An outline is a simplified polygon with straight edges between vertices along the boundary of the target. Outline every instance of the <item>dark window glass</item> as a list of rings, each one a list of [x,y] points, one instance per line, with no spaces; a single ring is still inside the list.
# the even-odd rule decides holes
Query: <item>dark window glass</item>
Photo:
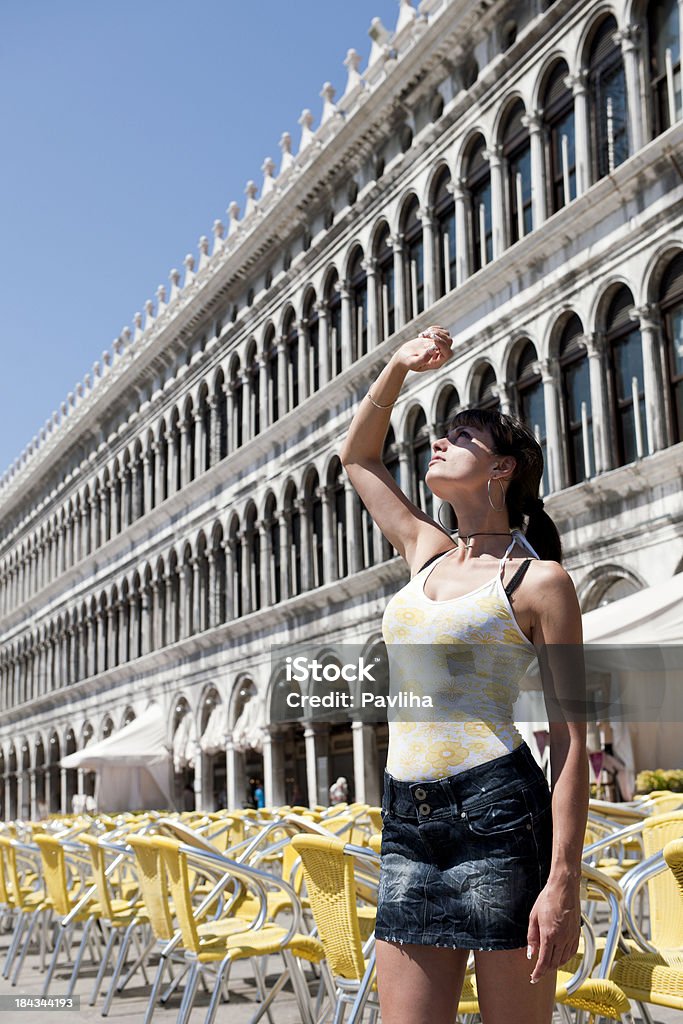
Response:
[[[626,87],[621,47],[612,37],[617,30],[617,23],[610,15],[602,23],[591,45],[589,63],[589,95],[593,174],[594,180],[598,180],[611,172],[629,156],[627,116]]]
[[[434,194],[434,209],[437,279],[437,297],[441,297],[456,286],[456,242],[455,209],[453,197],[448,188],[450,181],[450,173],[446,170],[439,177]]]
[[[403,227],[404,241],[404,270],[406,319],[409,320],[423,311],[424,307],[424,257],[422,225],[418,217],[418,202],[415,198],[410,204],[404,215]]]
[[[651,108],[653,132],[654,137],[667,129],[682,116],[680,42],[680,24],[679,5],[677,0],[654,0],[648,5],[647,19],[650,73]]]
[[[472,271],[476,272],[492,260],[493,256],[492,211],[490,171],[488,161],[484,159],[485,144],[484,137],[480,136],[471,148],[467,164],[466,183],[470,199],[470,218],[471,260]]]
[[[521,102],[514,105],[508,114],[503,133],[503,154],[506,166],[508,209],[509,213],[508,228],[510,242],[514,243],[532,230],[532,192],[530,140],[528,131],[521,120],[525,112],[524,106]]]
[[[393,250],[389,244],[389,230],[387,226],[381,233],[376,246],[377,269],[376,278],[378,294],[377,299],[377,305],[379,317],[379,334],[380,340],[384,340],[394,333],[395,327],[395,314],[394,310],[395,296],[394,271],[394,255]]]
[[[572,91],[564,84],[569,72],[565,61],[560,61],[555,66],[547,81],[544,92],[544,120],[547,129],[546,152],[549,203],[549,213],[555,213],[576,197],[576,168],[575,145],[574,103]]]

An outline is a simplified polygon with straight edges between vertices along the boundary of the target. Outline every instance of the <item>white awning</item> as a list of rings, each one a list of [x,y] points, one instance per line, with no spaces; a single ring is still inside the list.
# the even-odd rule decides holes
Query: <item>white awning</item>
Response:
[[[263,745],[262,727],[264,723],[262,717],[260,703],[256,697],[252,697],[246,704],[232,730],[232,738],[234,749],[241,752],[251,749],[262,753]]]
[[[224,720],[225,710],[223,704],[218,704],[212,709],[203,733],[200,739],[200,746],[203,752],[208,755],[217,754],[224,750],[224,739],[225,735]]]
[[[175,772],[179,773],[186,767],[192,768],[194,764],[195,750],[195,737],[194,722],[191,713],[187,712],[180,721],[173,736],[173,764]]]
[[[683,573],[679,573],[668,579],[589,612],[583,615],[583,627],[584,643],[635,644],[683,644]]]

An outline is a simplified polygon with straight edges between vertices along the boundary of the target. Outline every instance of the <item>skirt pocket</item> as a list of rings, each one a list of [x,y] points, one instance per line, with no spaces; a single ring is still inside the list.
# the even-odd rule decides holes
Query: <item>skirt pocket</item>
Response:
[[[468,828],[473,834],[484,837],[493,836],[530,828],[531,822],[531,815],[522,789],[501,797],[492,794],[491,800],[471,808],[465,807],[464,811]]]

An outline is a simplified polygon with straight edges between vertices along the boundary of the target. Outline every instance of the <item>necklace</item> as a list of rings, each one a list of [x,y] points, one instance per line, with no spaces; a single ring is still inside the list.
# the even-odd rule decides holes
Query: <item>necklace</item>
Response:
[[[512,530],[505,533],[488,533],[482,531],[466,535],[465,546],[467,550],[471,549],[471,538],[479,535],[496,536],[511,536]],[[460,536],[459,531],[456,530],[458,544],[460,541]]]

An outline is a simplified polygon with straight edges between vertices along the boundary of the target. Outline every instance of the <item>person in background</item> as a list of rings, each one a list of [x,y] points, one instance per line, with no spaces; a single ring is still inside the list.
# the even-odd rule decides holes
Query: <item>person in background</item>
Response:
[[[256,779],[255,787],[253,793],[257,809],[262,809],[265,805],[265,799],[262,781],[260,779]]]
[[[337,804],[347,802],[348,798],[348,784],[346,778],[342,776],[339,776],[335,783],[331,786],[329,791],[330,801],[331,804]]]

